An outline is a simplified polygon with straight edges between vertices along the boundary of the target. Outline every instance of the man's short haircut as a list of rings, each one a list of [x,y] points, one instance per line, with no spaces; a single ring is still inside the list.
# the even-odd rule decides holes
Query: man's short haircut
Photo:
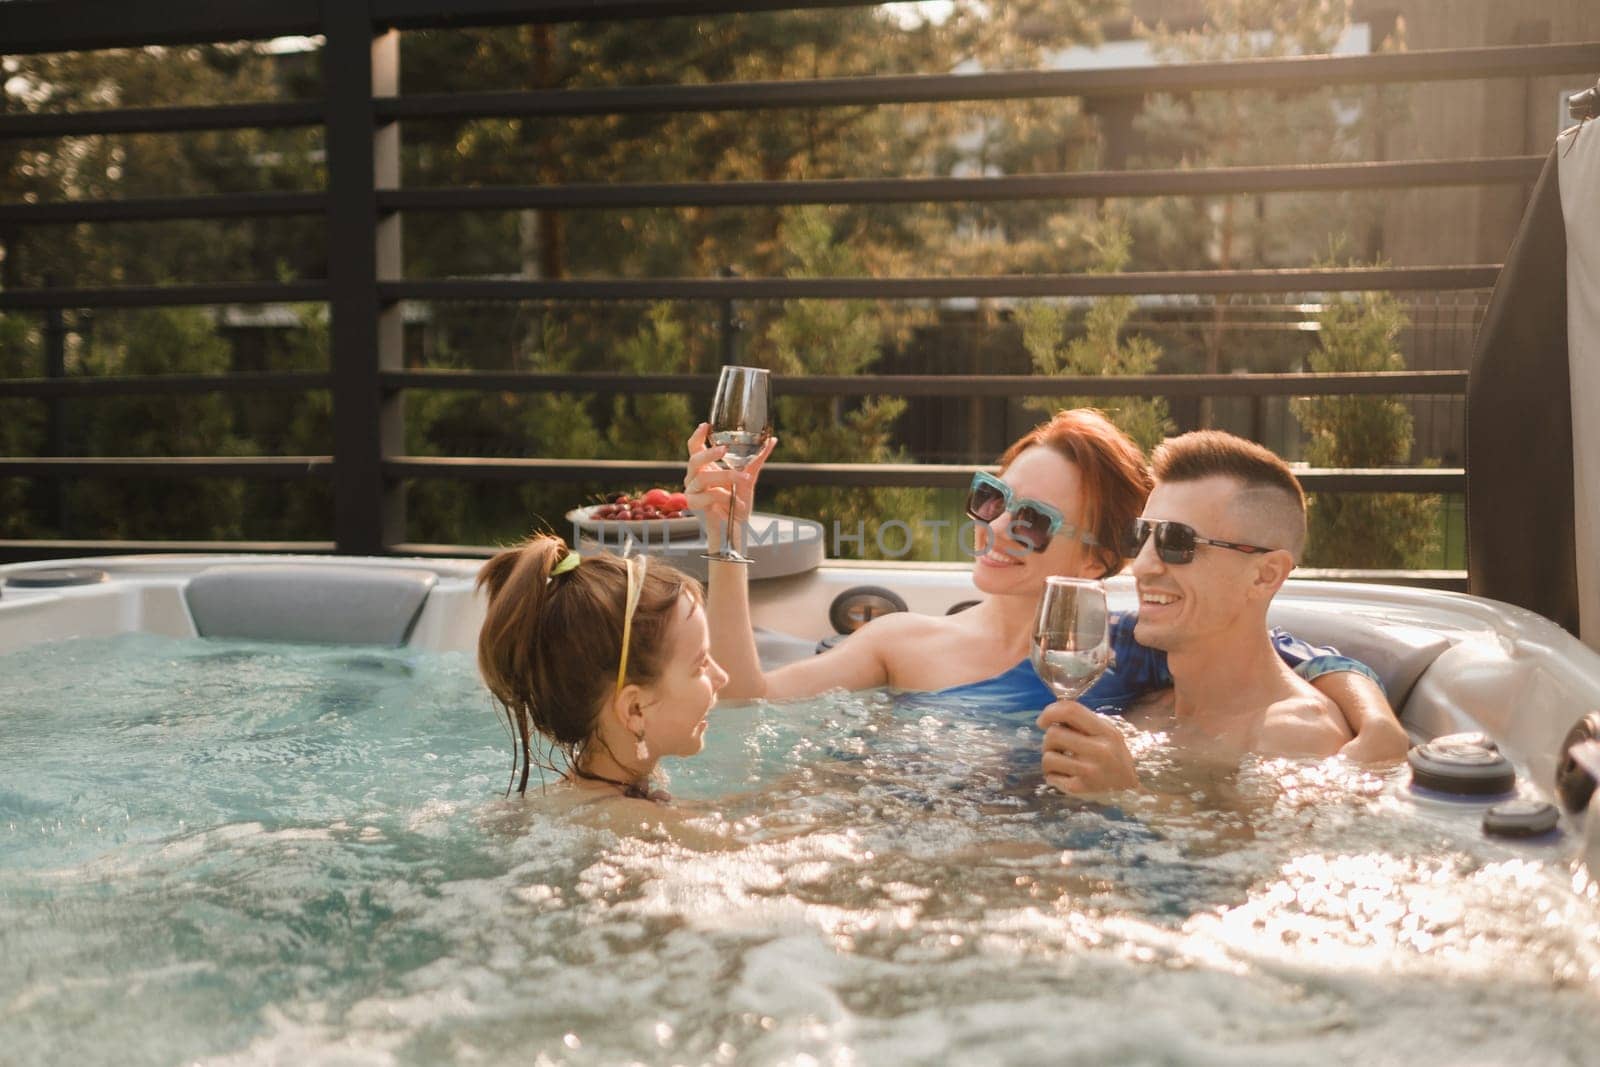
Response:
[[[1304,492],[1297,478],[1283,460],[1267,448],[1224,431],[1201,430],[1168,439],[1155,449],[1150,467],[1157,483],[1176,483],[1197,481],[1213,477],[1226,477],[1240,484],[1239,504],[1253,524],[1259,524],[1263,534],[1272,533],[1283,539],[1275,546],[1288,549],[1298,562],[1304,547],[1306,535],[1306,508]]]

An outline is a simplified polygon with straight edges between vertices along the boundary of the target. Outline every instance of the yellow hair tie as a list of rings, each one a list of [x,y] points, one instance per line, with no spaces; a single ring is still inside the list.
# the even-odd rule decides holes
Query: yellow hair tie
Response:
[[[551,578],[563,574],[576,568],[581,561],[581,555],[575,551],[569,550],[565,556],[548,572]]]
[[[627,558],[627,589],[624,610],[622,643],[616,680],[616,692],[620,692],[625,679],[630,647],[632,622],[642,590],[644,577],[648,557],[643,554]]]

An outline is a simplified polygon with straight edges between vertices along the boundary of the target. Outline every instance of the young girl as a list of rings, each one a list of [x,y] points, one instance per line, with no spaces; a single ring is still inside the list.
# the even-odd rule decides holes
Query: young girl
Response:
[[[478,642],[478,666],[492,694],[505,710],[517,738],[513,769],[517,792],[525,793],[532,761],[532,736],[536,732],[565,757],[565,780],[584,792],[663,800],[648,784],[660,756],[692,756],[701,750],[709,712],[728,677],[712,657],[700,583],[669,566],[644,556],[582,558],[553,535],[538,535],[493,557],[480,572],[478,585],[490,599]]]

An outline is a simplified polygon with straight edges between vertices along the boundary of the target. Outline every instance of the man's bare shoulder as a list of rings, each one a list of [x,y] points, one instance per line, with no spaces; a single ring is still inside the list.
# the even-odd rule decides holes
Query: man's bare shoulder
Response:
[[[1163,730],[1172,725],[1175,711],[1175,691],[1169,687],[1149,691],[1136,698],[1124,711],[1124,719],[1145,731]]]
[[[1315,691],[1297,693],[1268,706],[1250,748],[1261,756],[1320,757],[1333,755],[1354,736],[1337,704]]]

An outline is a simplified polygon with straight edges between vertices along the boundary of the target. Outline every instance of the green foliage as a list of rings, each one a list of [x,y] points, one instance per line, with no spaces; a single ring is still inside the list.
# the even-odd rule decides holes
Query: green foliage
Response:
[[[1091,205],[1050,202],[860,205],[790,211],[777,208],[408,213],[403,232],[407,276],[708,277],[729,267],[746,276],[851,277],[1296,264],[1323,217],[1349,221],[1325,199],[1276,196],[1257,213],[1234,210],[1246,201],[1137,201],[1127,234],[1102,230]],[[771,180],[1071,171],[1100,165],[1097,120],[1077,98],[953,104],[407,122],[401,179],[405,186]],[[872,6],[652,20],[587,22],[404,34],[402,69],[407,93],[755,81],[1037,66],[1046,54],[1096,38],[1099,21],[1123,11],[1117,0],[957,0],[939,22],[904,7]],[[91,136],[0,144],[0,201],[14,203],[324,187],[320,129]],[[718,344],[707,305],[433,304],[406,362],[440,368],[671,373],[712,370]],[[4,285],[103,285],[322,277],[327,264],[320,218],[33,226],[5,239]],[[705,414],[689,396],[591,396],[407,391],[405,450],[425,455],[679,459],[685,434]],[[318,56],[280,57],[248,44],[6,57],[5,111],[55,111],[283,99],[317,93]],[[1300,94],[1201,93],[1150,102],[1142,127],[1151,148],[1144,165],[1177,166],[1355,158],[1379,110],[1366,98],[1351,124],[1352,90]],[[332,446],[329,394],[70,401],[68,451],[159,454],[326,453]],[[69,535],[327,537],[333,503],[321,482],[276,501],[258,485],[200,493],[141,481],[125,487],[94,482],[72,488]],[[223,326],[200,311],[101,314],[69,347],[69,375],[327,368],[326,312],[308,308],[252,362],[218,338]],[[935,313],[862,300],[741,303],[749,359],[783,373],[858,374],[872,367],[883,347]],[[411,539],[479,543],[510,539],[596,493],[633,486],[422,482],[410,488]],[[1169,57],[1199,59],[1320,50],[1348,20],[1346,1],[1212,0],[1207,35],[1153,34]],[[902,461],[894,433],[904,400],[783,397],[778,406],[779,460],[798,462]],[[1132,300],[1097,300],[1078,324],[1042,302],[1017,313],[1040,373],[1135,374],[1153,370],[1161,351],[1127,332]],[[813,489],[770,492],[779,509],[843,524],[922,516],[931,496],[920,491]],[[44,405],[0,401],[0,448],[30,455],[43,448]],[[39,486],[0,480],[0,529],[40,531]],[[28,375],[36,315],[0,320],[0,376]],[[1146,445],[1166,432],[1164,404],[1121,397],[1110,404],[1116,422]],[[1231,362],[1263,359],[1239,347]]]
[[[38,401],[26,399],[0,399],[0,456],[35,456],[42,451],[46,432],[46,406]],[[30,350],[37,342],[24,315],[12,314],[0,315],[0,379],[37,376]],[[29,499],[29,485],[26,479],[0,477],[0,537],[37,536],[34,526],[39,520],[33,514]]]
[[[946,152],[954,134],[984,126],[980,167],[1061,169],[1083,161],[1093,142],[1076,100],[970,105],[588,116],[407,123],[403,182],[408,185],[775,179],[946,173],[974,163]],[[402,47],[407,92],[794,79],[950,70],[969,60],[990,69],[1033,65],[1044,51],[1088,40],[1116,0],[1022,0],[1006,5],[958,0],[943,20],[873,7],[654,20],[643,36],[634,22],[594,22],[405,34]],[[832,232],[795,256],[779,209],[416,213],[403,229],[408,275],[708,276],[730,266],[747,275],[901,273],[1063,268],[1058,230],[1033,226],[1047,209],[1020,206],[852,205],[810,218]],[[317,188],[325,184],[318,130],[242,131],[105,136],[0,145],[0,201],[13,202]],[[112,285],[321,276],[325,259],[319,219],[201,220],[30,229],[6,243],[4,285]],[[612,370],[640,374],[709,369],[716,341],[693,308],[594,306],[463,308],[435,304],[420,361],[439,368]],[[406,395],[406,450],[426,455],[675,458],[700,413],[686,396],[597,398],[411,390]],[[318,56],[280,57],[250,44],[7,57],[6,110],[83,110],[291,98],[316,92]],[[319,454],[331,449],[331,398],[315,395],[94,402],[75,406],[71,450],[173,454],[263,450]],[[746,333],[772,362],[815,373],[856,373],[917,315],[868,304],[743,305]],[[74,523],[153,536],[194,520],[188,536],[326,536],[330,501],[318,487],[277,507],[256,492],[199,509],[172,504],[171,521],[152,528],[124,490],[94,484],[74,490]],[[410,488],[413,539],[490,540],[525,530],[530,513],[555,526],[576,493],[621,487],[423,482]],[[230,369],[200,318],[102,320],[71,375]],[[850,461],[899,458],[892,432],[904,402],[876,396],[858,404],[788,401],[779,416],[787,457]],[[326,367],[327,321],[313,311],[246,370]],[[821,492],[818,498],[867,516],[918,494]],[[9,441],[31,423],[8,419]]]
[[[781,374],[850,375],[862,372],[878,359],[881,329],[873,302],[864,300],[788,300],[765,335],[761,363]],[[796,396],[776,400],[775,430],[781,441],[774,458],[797,463],[869,462],[906,462],[905,454],[893,444],[893,425],[905,411],[904,399],[874,395],[848,407],[837,398]],[[772,494],[779,512],[815,518],[822,523],[831,543],[835,527],[850,535],[860,526],[866,531],[864,553],[875,547],[875,533],[882,523],[899,519],[918,533],[923,518],[932,514],[932,492],[907,488],[845,488],[817,486],[782,489]],[[859,269],[859,257],[847,243],[837,241],[825,211],[807,207],[787,216],[780,236],[790,259],[786,273],[793,278],[831,276]],[[911,558],[925,558],[928,548],[924,537],[916,537]],[[899,535],[885,534],[885,544],[892,549],[899,548]]]
[[[177,134],[113,134],[0,144],[0,201],[11,203],[320,188],[324,182],[319,129],[201,131]],[[190,219],[151,223],[85,224],[28,228],[6,246],[6,283],[13,285],[73,284],[82,286],[319,276],[322,270],[322,223],[316,218],[271,218],[251,221]],[[0,79],[8,110],[44,111],[173,106],[282,98],[291,79],[281,60],[251,44],[13,56]]]
[[[1398,120],[1405,91],[1333,86],[1308,90],[1203,92],[1151,95],[1134,124],[1142,142],[1134,166],[1187,169],[1232,166],[1319,164],[1369,159],[1382,149],[1376,131]],[[1135,250],[1133,270],[1263,269],[1303,266],[1316,258],[1332,238],[1353,234],[1365,242],[1387,202],[1381,194],[1348,191],[1150,199],[1136,202],[1129,215]],[[1145,31],[1157,56],[1168,62],[1221,62],[1328,52],[1350,25],[1352,0],[1203,0],[1204,25],[1175,32],[1162,25]],[[1208,317],[1196,316],[1192,333],[1181,343],[1168,342],[1168,370],[1214,373],[1282,370],[1300,355],[1300,346],[1292,335],[1254,332],[1242,337],[1231,327],[1239,316],[1229,310],[1230,296],[1218,295]],[[1200,424],[1212,426],[1215,409],[1226,404],[1206,398],[1200,403]]]
[[[96,135],[0,144],[0,201],[15,203],[318,188],[324,183],[319,129]],[[101,286],[312,277],[324,272],[321,219],[275,218],[259,220],[199,220],[30,227],[5,237],[3,281],[7,286]],[[89,110],[279,99],[297,90],[282,58],[268,55],[255,44],[8,56],[1,91],[10,111]],[[63,403],[65,450],[74,455],[239,455],[260,451],[266,426],[251,423],[255,415],[279,430],[286,417],[266,416],[267,409],[296,402],[281,396],[231,398],[203,396],[77,399]],[[259,535],[245,516],[250,507],[276,519],[287,536],[327,537],[326,521],[305,532],[281,523],[295,508],[264,501],[248,506],[245,484],[141,478],[61,481],[64,528],[53,532],[66,537],[221,538]],[[212,313],[198,308],[68,315],[67,375],[222,373],[231,369],[232,352]],[[37,507],[31,518],[6,494],[0,523],[35,537],[46,532]],[[34,400],[30,416],[0,421],[19,430],[43,424],[45,406]],[[57,482],[40,479],[34,497],[56,499]],[[28,453],[44,452],[43,430],[36,429]],[[13,315],[0,333],[11,334],[12,323],[37,317]]]
[[[333,407],[331,391],[320,390],[269,398],[244,398],[234,404],[235,431],[268,453],[290,455],[329,455],[333,450]],[[333,522],[331,484],[324,479],[315,479],[302,483],[287,483],[281,492],[271,492],[266,484],[248,486],[243,523],[249,536],[285,540],[328,538]],[[273,343],[262,361],[262,371],[320,371],[328,369],[331,347],[329,314],[326,305],[311,304],[294,307],[294,327],[269,331]]]
[[[1018,173],[1092,165],[1093,127],[1076,98],[1015,102],[588,116],[407,124],[404,183],[408,185],[774,180],[907,176],[991,170]],[[1018,0],[1004,5],[959,0],[939,23],[873,6],[657,20],[642,34],[638,23],[604,22],[406,34],[402,61],[408,92],[694,84],[939,72],[971,62],[992,70],[1032,65],[1047,51],[1092,40],[1100,19],[1118,13],[1117,0]],[[407,217],[407,265],[419,275],[518,272],[543,276],[709,276],[728,266],[746,275],[776,276],[786,260],[778,235],[785,214],[777,208],[719,209],[688,208],[517,214],[509,212]],[[1062,268],[1038,233],[1057,205],[1024,202],[1004,205],[848,205],[834,211],[835,232],[850,236],[862,272],[880,274]],[[952,149],[959,135],[967,144],[977,131],[977,147]]]
[[[218,482],[198,487],[174,480],[140,479],[72,483],[67,494],[69,510],[78,523],[102,536],[126,539],[216,537],[242,537],[243,486],[236,482]],[[86,454],[112,456],[234,456],[252,454],[257,449],[233,433],[233,414],[227,398],[215,395],[192,396],[137,396],[99,402],[92,417],[79,420],[72,439]],[[85,371],[92,375],[209,374],[225,372],[229,367],[230,347],[216,332],[210,314],[195,308],[163,308],[132,311],[97,327],[95,348],[84,356]]]
[[[1373,568],[1411,568],[1431,566],[1438,554],[1438,497],[1405,493],[1361,494],[1324,494],[1313,497],[1309,514],[1310,535],[1305,562],[1310,565]],[[1402,400],[1387,397],[1329,396],[1295,398],[1290,407],[1309,437],[1306,458],[1315,467],[1373,468],[1408,463],[1413,441],[1413,419]],[[1402,306],[1390,293],[1369,293],[1329,303],[1319,316],[1319,348],[1309,357],[1310,369],[1318,373],[1395,371],[1406,369],[1395,342],[1408,321]]]
[[[1042,50],[1084,40],[1114,0],[1025,1],[1001,7],[961,0],[940,24],[872,7],[659,20],[642,36],[635,23],[597,23],[406,34],[402,64],[408,92],[762,81],[947,70],[970,58],[992,68],[1033,63]],[[672,113],[407,124],[403,181],[409,185],[817,179],[949,172],[963,162],[945,152],[954,135],[984,123],[992,134],[984,150],[1001,165],[1020,168],[1035,154],[1086,143],[1076,100],[1003,105],[1038,117],[1022,137],[994,118],[997,105]],[[730,267],[745,276],[858,276],[1064,267],[1053,244],[1031,240],[1034,205],[1015,205],[1004,219],[972,205],[853,205],[794,214],[773,208],[421,214],[406,218],[407,271],[414,276],[493,273],[535,277],[713,276]],[[862,302],[741,303],[749,360],[789,373],[855,373],[877,359],[882,346],[921,314]],[[657,306],[640,323],[626,306],[562,308],[565,352],[583,369],[648,374],[713,369],[717,340],[692,308]],[[903,401],[874,397],[857,404],[790,397],[777,406],[781,459],[848,462],[903,458],[892,442]],[[590,405],[601,447],[588,451],[575,413],[578,437],[541,454],[679,459],[687,431],[706,414],[683,396],[639,396]],[[777,493],[780,510],[842,520],[905,512],[921,502],[919,494],[818,489]],[[483,324],[447,322],[436,317],[434,365],[496,366],[495,358],[464,338]],[[482,412],[455,421],[433,409],[407,412],[408,426],[433,443],[495,436]],[[970,238],[1004,222],[1019,245]],[[507,454],[499,452],[434,445],[449,454]],[[418,487],[435,498],[460,496],[441,487]],[[420,521],[425,509],[415,492],[411,504]],[[455,351],[471,351],[472,360],[450,361]],[[576,503],[568,486],[561,503]]]
[[[1082,335],[1066,340],[1070,316],[1064,304],[1028,300],[1019,306],[1015,315],[1037,374],[1049,376],[1104,376],[1155,374],[1162,352],[1160,346],[1147,337],[1122,337],[1124,328],[1135,307],[1135,299],[1128,296],[1095,298],[1084,316]],[[1026,405],[1049,416],[1060,410],[1087,406],[1102,408],[1112,422],[1148,451],[1170,433],[1172,427],[1165,398],[1055,396],[1030,398]],[[1111,217],[1087,235],[1096,257],[1092,273],[1114,273],[1123,269],[1129,259],[1131,237],[1119,220]]]
[[[482,457],[558,457],[591,458],[603,455],[604,442],[583,397],[556,393],[469,392],[430,390],[410,393],[406,413],[407,450],[413,454]],[[425,542],[492,543],[513,540],[534,527],[562,530],[564,512],[576,503],[572,486],[532,482],[507,488],[502,484],[428,480],[411,487],[408,500],[409,536]],[[520,363],[528,370],[554,372],[576,370],[574,353],[561,326],[537,317],[528,321]],[[462,366],[465,358],[446,348],[435,355],[436,364]]]
[[[705,415],[692,409],[690,398],[681,394],[622,395],[613,399],[610,425],[606,432],[607,454],[613,458],[653,459],[683,459],[686,439],[693,428]],[[639,374],[689,373],[695,369],[684,324],[676,317],[672,304],[662,302],[652,306],[647,319],[638,332],[618,346],[615,354],[622,370]]]

